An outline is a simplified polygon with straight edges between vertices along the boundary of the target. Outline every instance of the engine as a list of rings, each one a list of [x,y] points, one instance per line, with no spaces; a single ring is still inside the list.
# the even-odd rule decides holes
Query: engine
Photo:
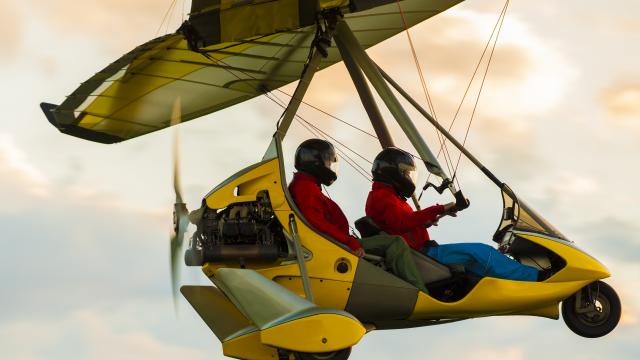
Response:
[[[281,256],[286,256],[288,249],[282,226],[276,217],[267,194],[261,192],[256,201],[233,204],[224,209],[218,210],[205,207],[192,240],[191,250],[201,252],[203,262],[236,261],[255,260],[272,261]]]

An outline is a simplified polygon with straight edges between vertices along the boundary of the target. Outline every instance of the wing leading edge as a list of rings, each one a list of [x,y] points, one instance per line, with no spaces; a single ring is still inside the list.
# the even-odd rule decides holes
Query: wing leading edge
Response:
[[[231,6],[231,1],[194,0],[189,21],[191,28],[199,29],[197,40],[182,28],[176,33],[160,37],[139,46],[87,80],[60,105],[42,104],[42,108],[50,122],[64,133],[92,141],[110,143],[126,140],[169,127],[173,102],[180,96],[183,110],[182,121],[188,121],[245,101],[298,80],[307,58],[315,33],[315,11],[311,17],[306,0],[244,1],[240,6]],[[361,44],[368,48],[402,31],[404,27],[396,2],[388,0],[323,0],[319,5],[327,7],[342,7],[347,21]],[[457,4],[463,0],[403,0],[401,6],[410,27]],[[341,61],[339,51],[332,46],[328,56],[320,64],[321,69]],[[292,4],[297,11],[279,11]],[[190,50],[196,41],[200,52]],[[257,6],[272,6],[268,10]]]

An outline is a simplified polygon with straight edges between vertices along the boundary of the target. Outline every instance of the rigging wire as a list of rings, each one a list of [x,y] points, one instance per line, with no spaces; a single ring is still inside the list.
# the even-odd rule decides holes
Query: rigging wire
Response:
[[[437,114],[427,86],[422,68],[420,65],[412,38],[409,29],[404,12],[400,3],[400,0],[396,0],[397,5],[400,13],[404,28],[410,47],[413,59],[418,72],[420,81],[429,109],[433,115],[437,123],[438,121]],[[452,174],[453,162],[450,155],[443,135],[438,132],[436,132],[437,137],[442,149],[444,146],[445,152],[445,163],[450,174]]]
[[[316,126],[305,119],[301,115],[297,114],[295,116],[297,122],[313,135],[318,138],[322,138],[326,140],[331,139],[346,149],[352,152],[366,161],[371,162],[351,148],[334,138]],[[336,146],[335,148],[338,153],[337,155],[341,158],[358,173],[370,182],[373,181],[367,170],[361,166],[343,150]],[[288,106],[283,101],[273,94],[265,94],[266,97],[284,109]]]
[[[371,164],[372,162],[357,152],[338,140],[332,137],[328,134],[306,120],[296,113],[294,117],[298,123],[304,126],[306,122],[305,128],[313,134],[317,136],[308,126],[316,129],[324,139],[330,138],[345,148]],[[369,136],[377,139],[377,136],[374,135],[313,105],[301,99],[295,99],[319,112],[320,112]],[[345,162],[354,168],[357,172],[368,180],[372,181],[369,171],[365,169],[343,151],[337,148]],[[264,95],[270,100],[286,110],[287,106],[271,91],[261,89]],[[235,69],[233,70],[225,68],[224,70],[240,80],[245,80],[234,72],[237,71],[251,79],[261,80],[244,71]],[[231,66],[220,59],[216,59],[205,51],[200,51],[199,53],[214,63],[220,63],[228,67]],[[302,74],[306,71],[312,55],[313,47],[309,51]],[[294,96],[280,89],[274,89],[290,98]],[[285,113],[284,111],[279,118],[277,123],[279,124]],[[413,156],[424,161],[421,157],[411,154]]]
[[[322,109],[302,100],[301,103],[311,108],[344,124],[351,127],[356,130],[375,139],[379,139],[376,135],[369,132],[350,123],[346,121],[341,119],[334,115]],[[280,89],[275,89],[275,91],[279,92],[289,97],[293,97],[294,96]]]
[[[461,100],[458,106],[448,130],[451,130],[458,116],[470,89],[472,84],[485,56],[488,49],[491,44],[491,38],[492,40],[497,29],[501,22],[501,20],[504,15],[506,10],[506,6],[504,6],[494,26],[490,36],[484,48],[480,58],[476,66]],[[442,149],[439,150],[442,151]]]
[[[158,36],[166,20],[168,23],[168,17],[170,12],[171,12],[175,5],[177,0],[172,0],[172,1],[169,6],[169,7],[165,13],[159,26],[156,32],[155,36]]]
[[[475,101],[474,107],[472,111],[471,118],[467,127],[462,145],[464,146],[466,143],[474,117],[475,116],[479,101],[485,82],[492,60],[498,40],[504,21],[510,0],[506,0],[506,2],[502,14],[502,19],[498,28],[496,35],[495,40],[490,53],[485,71],[482,80],[478,94]],[[461,152],[458,157],[455,169],[456,174],[460,163],[462,154]]]
[[[349,156],[338,148],[335,148],[343,155],[337,154],[344,159],[346,163],[354,168],[362,176],[369,181],[371,181],[368,171],[360,166]],[[270,91],[263,90],[263,95],[276,104],[286,110],[287,106],[274,99],[275,95]],[[227,65],[223,61],[215,59],[207,53],[200,53],[212,62],[218,62]],[[244,79],[239,76],[232,69],[223,69],[240,80]],[[353,152],[367,161],[369,161],[358,153],[348,147],[342,143],[338,141],[341,145]],[[305,122],[311,125],[298,114],[295,114],[296,122],[301,123],[300,119]],[[254,77],[241,70],[236,70],[252,79],[257,79]],[[319,137],[328,138],[325,136],[319,136],[305,126],[314,136]],[[278,121],[278,124],[284,115],[284,111]],[[283,92],[286,96],[293,97],[285,92]],[[318,130],[320,129],[314,126]]]
[[[490,36],[485,46],[467,86],[459,105],[450,124],[447,131],[451,131],[457,119],[465,100],[476,77],[478,71],[484,59],[488,49],[491,45],[495,33],[496,35],[495,39],[487,66],[483,77],[482,84],[477,97],[472,115],[467,128],[464,140],[462,144],[464,146],[466,142],[470,128],[476,109],[482,89],[482,85],[484,84],[488,71],[488,70],[502,26],[510,0],[506,0],[504,5],[494,26]],[[455,179],[462,155],[460,151],[456,164],[453,176]],[[437,156],[439,157],[443,150],[441,145]],[[427,183],[432,175],[431,174],[427,178]],[[420,194],[421,197],[424,190]]]
[[[379,139],[376,135],[354,125],[310,103],[300,99],[301,103],[313,109],[338,121],[354,129],[375,139]],[[256,80],[261,80],[244,71],[236,69],[233,70],[225,68],[222,68],[235,77],[240,80],[245,80],[233,72],[237,71],[251,79]],[[294,96],[278,88],[270,91],[266,90],[261,90],[268,99],[276,103],[278,103],[268,96],[270,95],[275,96],[272,92],[276,91],[290,98]],[[222,60],[215,59],[205,52],[201,52],[201,54],[211,61],[214,62],[218,62],[227,67],[231,67],[232,66]],[[422,157],[413,153],[407,151],[411,156],[423,162],[426,161]],[[283,112],[276,123],[279,123],[284,115]],[[365,161],[369,162],[371,161],[367,160]],[[280,106],[284,106],[279,104],[278,104]]]
[[[321,133],[319,137],[323,137],[326,140],[328,136],[342,146],[368,162],[371,163],[370,161],[355,151],[309,122],[296,113],[294,118],[313,134],[316,134],[307,127],[308,125]],[[341,153],[341,157],[361,175],[369,181],[373,181],[367,171],[342,150],[336,147],[336,150]],[[262,90],[263,94],[270,100],[285,110],[279,118],[278,123],[279,124],[285,114],[287,107],[272,91]],[[213,62],[218,62],[228,66],[224,61],[214,58],[206,52],[200,52],[204,57]],[[306,71],[313,53],[313,46],[309,52],[302,73],[303,75]],[[239,80],[245,80],[230,69],[224,69]],[[255,77],[241,70],[237,71],[252,79],[256,79]],[[285,92],[278,89],[281,92],[293,99],[293,95],[290,95]],[[342,123],[348,124],[346,121],[341,120]],[[357,127],[350,124],[349,125],[357,129]],[[317,32],[319,31],[320,27],[318,27]],[[364,132],[365,131],[358,128],[360,130]]]
[[[313,135],[318,138],[322,138],[328,141],[330,138],[346,149],[352,152],[369,163],[372,163],[357,152],[325,132],[313,124],[306,120],[300,115],[296,113],[296,121],[306,129]],[[341,158],[350,166],[367,180],[371,182],[372,180],[366,169],[359,165],[357,161],[352,158],[342,149],[336,146],[335,148],[338,153],[338,156]],[[286,108],[286,106],[279,98],[275,97],[277,100],[270,99],[282,108]]]

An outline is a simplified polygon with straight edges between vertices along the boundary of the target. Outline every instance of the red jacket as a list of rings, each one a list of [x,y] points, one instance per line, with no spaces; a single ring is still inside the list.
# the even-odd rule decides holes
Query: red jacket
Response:
[[[357,239],[349,234],[349,224],[345,215],[336,203],[322,193],[319,180],[309,174],[297,172],[289,186],[289,190],[297,206],[307,221],[319,231],[347,245],[353,250],[358,250],[361,246]]]
[[[433,206],[419,211],[414,211],[404,199],[397,195],[393,187],[384,183],[378,182],[372,183],[372,189],[368,196],[365,209],[366,215],[370,217],[381,229],[389,234],[396,235],[401,235],[411,247],[418,250],[422,248],[427,241],[430,240],[425,224],[436,220],[437,216],[444,212],[444,206],[440,205]]]

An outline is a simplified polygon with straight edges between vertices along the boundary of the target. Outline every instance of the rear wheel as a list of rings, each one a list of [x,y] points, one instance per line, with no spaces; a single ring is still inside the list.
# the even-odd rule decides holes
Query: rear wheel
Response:
[[[348,349],[344,349],[332,352],[322,353],[295,353],[295,359],[298,360],[347,360],[349,357],[351,352],[351,348],[346,348]]]
[[[595,338],[603,336],[612,331],[617,325],[621,315],[621,304],[619,298],[613,288],[601,281],[597,281],[585,287],[578,292],[562,302],[562,311],[563,319],[569,328],[575,333],[581,336],[589,338]]]

